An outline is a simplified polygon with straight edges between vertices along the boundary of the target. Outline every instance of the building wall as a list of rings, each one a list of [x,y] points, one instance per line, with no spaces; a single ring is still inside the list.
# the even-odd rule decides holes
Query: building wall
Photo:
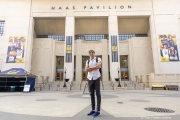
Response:
[[[129,48],[130,53],[129,51],[130,65],[129,63],[130,67],[130,71],[131,73],[130,75],[131,79],[135,80],[135,76],[146,74],[154,73],[154,69],[152,53],[151,42],[151,38],[149,37],[133,37],[133,38],[129,40],[129,42],[130,50]]]
[[[48,76],[49,77],[51,81],[55,78],[55,51],[54,53],[55,49],[55,41],[53,39],[47,38],[35,38],[33,42],[33,50],[32,55],[31,72],[36,75],[39,76],[46,76],[44,77]]]
[[[79,18],[78,20],[78,17],[75,21],[75,34],[108,34],[108,19],[106,18]]]
[[[16,1],[0,1],[0,21],[5,21],[5,31],[3,36],[0,36],[0,49],[1,47],[0,54],[0,58],[3,59],[2,70],[6,70],[13,67],[16,68],[20,67],[24,68],[29,65],[29,63],[27,59],[25,61],[27,62],[23,63],[16,64],[14,63],[6,63],[7,52],[7,48],[10,35],[11,36],[26,36],[27,39],[29,36],[29,29],[31,5],[31,0],[25,0],[27,1],[22,0],[18,0]],[[29,54],[30,53],[25,53],[25,59]],[[29,47],[28,41],[27,43],[26,46]],[[26,51],[24,52],[27,52],[27,48]]]
[[[149,17],[150,28],[151,44],[153,54],[154,70],[155,73],[176,73],[180,71],[180,62],[160,62],[160,54],[158,42],[158,34],[176,34],[177,45],[180,50],[180,27],[179,23],[180,13],[180,1],[178,0],[132,0],[117,0],[119,1],[113,0],[109,1],[109,0],[98,1],[94,0],[89,1],[81,0],[70,0],[66,1],[62,0],[56,1],[58,0],[50,0],[52,1],[47,0],[42,2],[42,0],[17,0],[15,1],[0,1],[0,20],[5,20],[5,31],[3,36],[0,36],[0,47],[1,49],[0,54],[0,58],[3,59],[2,70],[5,70],[14,67],[21,67],[29,71],[31,70],[31,60],[33,60],[32,55],[33,42],[34,20],[33,18],[40,17],[48,17],[46,18],[55,17],[94,17],[105,16],[114,20],[107,23],[115,26],[119,26],[115,18],[122,17],[142,17],[144,16]],[[26,48],[25,55],[25,62],[17,64],[13,63],[6,63],[6,58],[8,42],[10,36],[26,36],[27,38]],[[110,29],[107,33],[116,33],[118,34],[117,30]],[[120,8],[121,5],[125,5],[123,9]],[[62,10],[57,9],[62,6]],[[109,56],[111,52],[109,48],[108,54],[109,52]],[[131,7],[131,9],[128,8],[129,4]],[[50,8],[55,7],[55,10]],[[67,11],[65,8],[68,6]],[[92,5],[93,9],[90,9]],[[101,6],[98,8],[95,6]],[[72,7],[75,6],[75,9]],[[86,8],[83,7],[86,6]]]
[[[98,41],[90,41],[76,40],[75,48],[76,52],[75,50],[76,60],[76,79],[77,81],[81,81],[82,79],[82,67],[83,69],[85,65],[82,65],[82,56],[89,56],[89,55],[88,51],[92,49],[95,51],[95,55],[98,56],[98,55],[102,55],[102,72],[103,70],[102,75],[102,77],[104,81],[108,81],[108,52],[107,45],[108,47],[107,40],[105,39]]]

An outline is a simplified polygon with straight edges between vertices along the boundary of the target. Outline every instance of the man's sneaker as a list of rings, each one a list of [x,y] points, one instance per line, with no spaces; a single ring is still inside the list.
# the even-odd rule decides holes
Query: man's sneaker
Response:
[[[92,115],[96,112],[92,110],[91,112],[86,115],[90,116],[88,115]]]
[[[94,115],[94,117],[96,117],[100,115],[100,112],[96,112]]]

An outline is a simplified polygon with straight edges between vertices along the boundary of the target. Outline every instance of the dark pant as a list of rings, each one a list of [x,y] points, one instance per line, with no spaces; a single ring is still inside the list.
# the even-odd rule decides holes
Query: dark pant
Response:
[[[100,79],[99,78],[95,80],[88,80],[89,90],[91,98],[92,111],[93,110],[95,110],[95,95],[94,94],[96,90],[97,102],[97,111],[100,111],[101,100],[100,85]]]

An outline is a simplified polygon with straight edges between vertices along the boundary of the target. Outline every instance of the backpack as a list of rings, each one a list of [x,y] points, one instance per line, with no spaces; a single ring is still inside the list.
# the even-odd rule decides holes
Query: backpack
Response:
[[[102,71],[100,67],[99,69],[100,75]],[[98,57],[96,57],[96,61],[98,64]],[[91,60],[88,60],[88,66],[90,61]]]

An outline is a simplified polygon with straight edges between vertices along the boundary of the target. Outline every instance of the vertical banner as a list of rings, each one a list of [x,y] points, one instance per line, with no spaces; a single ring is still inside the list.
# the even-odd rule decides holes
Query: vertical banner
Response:
[[[71,63],[72,61],[72,36],[66,36],[66,62],[67,62]]]
[[[18,36],[11,36],[9,39],[9,41],[7,53],[6,63],[23,63],[24,61],[24,57],[25,47],[26,37]]]
[[[112,62],[118,62],[118,48],[117,44],[118,40],[117,42],[117,36],[111,36],[111,44],[112,58]]]
[[[161,34],[160,36],[159,34],[159,38],[158,42],[159,40],[160,52],[160,58],[162,62],[168,62],[175,61],[179,61],[178,50],[176,39],[176,35],[174,34]]]

